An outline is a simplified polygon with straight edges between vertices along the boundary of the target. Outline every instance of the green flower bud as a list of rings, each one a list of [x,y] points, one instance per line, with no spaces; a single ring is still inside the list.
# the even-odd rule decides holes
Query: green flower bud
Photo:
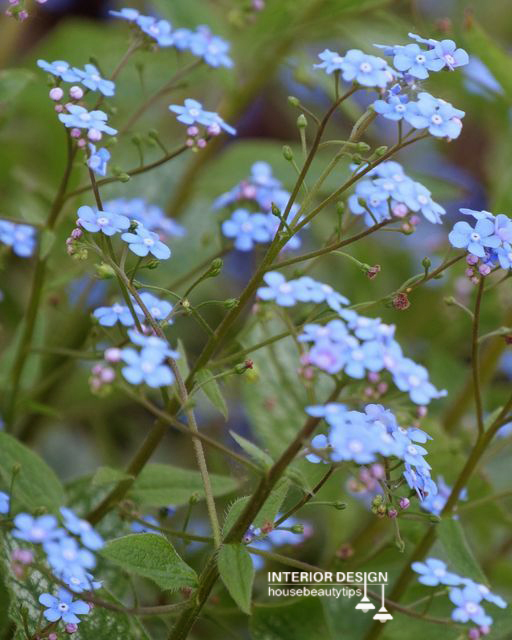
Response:
[[[347,506],[347,504],[341,501],[337,501],[334,503],[334,507],[338,510],[345,510]]]
[[[357,152],[362,153],[364,153],[370,150],[370,145],[364,142],[358,142],[356,146],[356,148]]]
[[[104,263],[95,266],[96,276],[100,279],[110,279],[115,277],[115,271],[111,266]]]
[[[272,201],[271,206],[271,211],[274,216],[280,219],[281,217],[281,213],[280,209]]]
[[[294,96],[288,96],[288,100],[289,104],[295,107],[297,107],[301,104],[300,103],[299,99]]]
[[[300,114],[297,119],[297,124],[298,128],[306,128],[308,124],[307,120],[304,114]]]
[[[362,157],[359,153],[355,153],[352,157],[352,161],[353,163],[358,165],[362,163],[363,161]]]
[[[431,266],[431,262],[430,258],[426,257],[422,260],[422,265],[425,269],[429,269]]]
[[[205,277],[215,277],[219,275],[223,267],[223,260],[220,258],[216,258],[211,262],[210,267],[208,271],[205,275]]]
[[[293,152],[290,146],[286,145],[284,145],[282,149],[283,154],[284,158],[288,161],[292,161],[293,159]]]
[[[295,533],[296,534],[300,534],[304,533],[304,526],[301,524],[296,524],[291,527],[291,532]]]
[[[235,298],[232,298],[224,300],[223,305],[225,308],[230,309],[237,307],[239,304],[239,300]]]
[[[388,147],[384,145],[379,147],[375,150],[375,154],[377,157],[381,157],[388,151]]]

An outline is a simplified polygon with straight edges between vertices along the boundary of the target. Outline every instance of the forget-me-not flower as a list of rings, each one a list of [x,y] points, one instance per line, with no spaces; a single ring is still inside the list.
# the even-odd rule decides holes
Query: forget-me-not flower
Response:
[[[76,71],[68,62],[61,60],[57,60],[51,63],[41,59],[36,62],[38,66],[45,71],[55,76],[60,78],[66,82],[76,82],[80,81],[80,77]]]
[[[17,256],[25,258],[29,257],[33,254],[36,244],[36,233],[35,228],[29,225],[22,224],[18,224],[8,221],[0,220],[0,241],[10,247]]]
[[[136,385],[144,383],[153,388],[171,385],[174,380],[174,376],[169,366],[164,363],[166,357],[164,352],[160,349],[149,347],[145,347],[139,352],[130,347],[122,349],[121,356],[127,366],[123,367],[122,372],[125,379],[130,383]]]
[[[164,243],[160,241],[159,236],[155,233],[146,229],[140,222],[134,232],[123,233],[121,237],[128,244],[131,251],[140,257],[144,257],[151,253],[156,258],[160,260],[168,259],[171,255],[171,250]]]
[[[68,128],[75,128],[93,130],[111,135],[115,135],[118,131],[107,124],[108,117],[106,113],[100,110],[94,110],[89,112],[86,108],[79,105],[68,104],[66,107],[68,113],[60,113],[58,116],[60,121]]]
[[[47,607],[43,613],[44,617],[51,622],[56,622],[61,620],[66,624],[79,624],[81,620],[77,615],[84,615],[89,613],[90,609],[89,605],[85,602],[81,600],[74,601],[72,595],[67,589],[59,588],[56,597],[48,593],[44,593],[39,596],[39,601],[43,606]]]
[[[489,219],[479,219],[476,223],[474,228],[465,221],[460,221],[455,224],[448,237],[451,244],[457,248],[465,248],[472,254],[481,258],[485,257],[485,247],[496,248],[501,244],[500,238],[495,235],[495,225]]]
[[[38,544],[48,541],[57,539],[63,534],[62,530],[58,528],[58,523],[56,518],[52,515],[48,514],[36,517],[25,513],[21,513],[15,516],[14,521],[15,528],[12,533],[15,538]]]
[[[97,533],[89,522],[80,518],[69,508],[62,507],[60,510],[64,520],[64,526],[69,532],[79,536],[81,541],[84,546],[91,550],[96,550],[101,549],[104,545],[103,538]]]
[[[269,227],[267,214],[258,213],[251,213],[244,209],[236,209],[232,214],[230,218],[222,223],[222,233],[226,237],[234,240],[234,247],[241,251],[248,251],[252,249],[255,243],[263,243],[270,242],[272,237]]]
[[[89,168],[93,171],[98,175],[102,176],[106,176],[108,164],[110,160],[111,156],[110,152],[105,148],[96,149],[95,145],[89,142],[89,148],[90,154],[87,163]]]
[[[462,581],[461,577],[453,573],[448,571],[446,564],[440,560],[433,558],[429,558],[424,562],[416,562],[412,563],[411,567],[419,576],[418,581],[423,584],[430,586],[446,585],[451,586],[460,585]]]
[[[10,499],[8,494],[2,491],[0,491],[0,514],[5,514],[9,513],[10,503]]]
[[[444,138],[455,139],[459,136],[462,129],[462,124],[461,119],[465,116],[465,112],[454,107],[449,103],[441,99],[436,98],[425,92],[418,93],[418,100],[413,102],[408,102],[404,118],[408,123],[416,129],[427,129],[432,136]]]
[[[112,236],[117,233],[130,228],[130,220],[125,216],[117,214],[112,212],[95,210],[88,206],[81,206],[77,212],[77,225],[92,233],[101,232],[108,236]]]
[[[104,96],[109,97],[113,96],[115,92],[115,82],[103,78],[95,65],[91,64],[86,64],[83,70],[74,66],[73,70],[79,77],[81,84],[93,91],[98,91]]]
[[[134,326],[135,321],[128,306],[116,303],[109,307],[106,306],[100,307],[94,310],[93,315],[98,321],[99,324],[103,326],[110,327],[114,326],[118,322],[124,326]]]

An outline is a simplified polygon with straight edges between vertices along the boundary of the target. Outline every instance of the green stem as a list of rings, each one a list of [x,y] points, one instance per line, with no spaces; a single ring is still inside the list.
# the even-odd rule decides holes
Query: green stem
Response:
[[[472,358],[471,356],[473,382],[478,430],[480,435],[484,432],[484,424],[480,375],[479,352],[479,333],[480,313],[485,281],[483,275],[479,281],[473,317],[472,334]]]

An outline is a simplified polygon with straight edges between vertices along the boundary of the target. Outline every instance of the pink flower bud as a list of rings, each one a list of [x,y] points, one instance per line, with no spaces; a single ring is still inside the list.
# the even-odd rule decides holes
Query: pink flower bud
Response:
[[[85,147],[87,143],[85,139],[82,138],[77,141],[77,145],[79,148],[83,148]]]
[[[491,272],[491,267],[487,264],[481,264],[478,268],[479,271],[482,276],[486,276],[490,274]]]
[[[104,354],[105,360],[110,363],[116,363],[120,361],[121,357],[121,350],[117,348],[113,347],[107,349]]]
[[[193,137],[197,135],[198,135],[199,131],[198,127],[194,126],[191,126],[187,128],[187,133],[188,135]]]
[[[12,12],[10,9],[6,9],[8,10],[5,10],[4,14],[8,17],[12,17],[13,13]]]
[[[64,111],[64,109],[63,105],[59,104],[56,104],[54,108],[57,113],[60,113]]]
[[[76,138],[80,138],[81,136],[81,130],[78,128],[72,128],[70,132],[71,137]]]
[[[76,632],[78,628],[79,627],[75,624],[73,623],[69,623],[65,626],[65,630],[68,634],[72,634]]]
[[[479,640],[480,636],[480,632],[479,629],[476,628],[472,628],[468,630],[468,632],[467,636],[469,640]]]
[[[478,263],[479,259],[478,257],[472,254],[468,254],[466,257],[466,260],[467,264],[472,265],[472,266]]]
[[[379,373],[375,372],[369,372],[368,375],[368,380],[373,383],[377,383],[379,381],[380,377]]]
[[[101,374],[103,370],[103,365],[99,364],[95,364],[97,365],[94,365],[91,371],[92,371],[92,374],[97,376],[101,375]]]
[[[265,1],[263,0],[252,0],[252,2],[251,4],[254,11],[260,11],[264,9],[265,7]]]
[[[216,123],[212,123],[214,124],[209,125],[207,129],[208,133],[213,136],[217,136],[221,133],[221,129],[220,126]]]
[[[393,215],[399,218],[402,218],[406,216],[408,212],[408,208],[405,204],[399,203],[401,204],[396,204],[392,209]]]
[[[31,550],[25,549],[17,549],[12,552],[12,562],[16,562],[23,565],[29,565],[33,562],[34,558],[34,554]]]
[[[207,141],[204,139],[201,138],[197,140],[197,146],[200,148],[205,148],[207,144]]]
[[[428,412],[428,408],[425,406],[418,406],[417,411],[418,417],[422,418],[426,416]]]
[[[78,239],[82,237],[83,235],[82,229],[76,228],[72,230],[71,234],[71,238],[76,239]]]
[[[377,385],[377,389],[378,393],[382,395],[382,394],[386,393],[389,387],[388,383],[384,382],[382,382]]]
[[[410,501],[408,498],[404,497],[400,499],[399,504],[400,508],[403,509],[407,509],[410,505]]]
[[[81,87],[74,85],[69,90],[69,94],[71,98],[75,100],[79,100],[83,97],[84,93],[83,89]]]
[[[26,20],[29,16],[28,12],[25,10],[23,10],[18,13],[18,18],[21,22],[22,21]]]
[[[383,465],[379,464],[374,464],[370,467],[370,471],[373,477],[377,479],[383,479],[385,476],[385,470]]]
[[[474,275],[474,269],[470,268],[468,268],[467,270],[466,268],[465,274],[468,278],[472,278]]]
[[[96,142],[101,140],[102,138],[102,134],[99,130],[92,128],[88,131],[88,137],[91,141]]]
[[[19,0],[9,0],[9,4],[12,5],[17,5],[19,4]]]
[[[103,369],[100,375],[100,378],[102,382],[107,384],[112,382],[115,378],[115,372],[112,368],[108,367]]]
[[[396,509],[392,508],[390,509],[388,509],[387,514],[389,518],[393,519],[397,517],[398,513]]]
[[[48,635],[48,640],[58,640],[58,636],[57,633],[53,632]],[[40,0],[36,0],[39,1],[40,3]]]
[[[487,635],[489,634],[491,630],[489,626],[481,626],[479,629],[481,635]]]
[[[61,100],[64,94],[64,91],[59,87],[55,87],[50,90],[49,95],[50,99],[57,101]]]

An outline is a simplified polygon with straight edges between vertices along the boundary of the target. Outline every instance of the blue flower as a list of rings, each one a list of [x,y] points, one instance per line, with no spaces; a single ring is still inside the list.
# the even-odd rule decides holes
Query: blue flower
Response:
[[[462,588],[454,588],[450,590],[449,597],[452,602],[456,607],[452,612],[451,616],[454,621],[464,623],[471,621],[480,626],[490,626],[492,623],[492,618],[488,616],[483,608],[480,604],[482,596],[479,590],[473,585],[468,585]]]
[[[213,35],[208,27],[204,26],[200,26],[195,33],[190,36],[188,45],[192,53],[197,56],[202,57],[207,64],[215,68],[222,67],[231,68],[234,64],[228,54],[230,47],[229,43],[218,36]]]
[[[361,85],[367,87],[376,87],[385,88],[394,78],[394,73],[385,60],[379,57],[366,54],[359,50],[355,49],[351,49],[345,54],[342,65],[342,76],[345,81],[350,82],[356,82]]]
[[[76,69],[72,68],[68,62],[60,60],[55,61],[51,63],[41,59],[36,62],[38,66],[45,71],[57,77],[59,77],[66,82],[76,82],[80,81],[80,76],[77,74]]]
[[[135,321],[129,309],[126,305],[123,305],[116,303],[110,307],[100,307],[94,310],[93,315],[98,321],[101,326],[112,327],[118,322],[124,326],[134,326]]]
[[[71,593],[64,588],[60,588],[57,593],[57,598],[48,593],[44,593],[39,596],[39,601],[43,606],[47,607],[43,613],[44,616],[48,621],[53,622],[60,620],[67,624],[79,624],[81,620],[76,616],[88,614],[90,610],[89,604],[81,600],[73,601],[73,597]]]
[[[412,563],[411,568],[421,576],[417,580],[423,584],[430,586],[446,585],[451,586],[455,586],[462,583],[462,577],[448,571],[445,563],[440,560],[433,558],[428,558],[424,563],[420,562],[416,562]]]
[[[145,306],[155,321],[158,322],[163,321],[171,312],[173,308],[169,302],[158,298],[150,293],[146,292],[140,293],[140,297]],[[141,308],[138,304],[135,304],[134,308],[139,315],[144,316],[144,314]]]
[[[104,542],[102,538],[94,529],[90,523],[76,516],[76,514],[69,508],[62,507],[60,511],[64,519],[64,526],[69,532],[79,536],[83,545],[89,549],[94,550],[100,549],[104,546]]]
[[[243,180],[229,191],[223,194],[216,199],[213,204],[214,209],[224,207],[242,200],[255,201],[261,211],[270,212],[273,201],[276,205],[279,198],[277,192],[283,193],[281,182],[272,175],[272,168],[268,163],[259,161],[254,163],[251,168],[251,174],[248,179]],[[287,197],[286,202],[288,202],[290,195],[287,191]]]
[[[434,481],[432,480],[429,469],[425,467],[420,467],[416,470],[407,463],[405,463],[405,468],[403,475],[409,487],[416,492],[420,500],[425,500],[425,498],[436,495],[438,491],[437,487]]]
[[[283,275],[278,272],[268,272],[262,277],[267,286],[261,287],[257,290],[257,296],[262,300],[268,301],[273,300],[277,304],[284,307],[290,307],[295,305],[297,301],[296,296],[296,290],[292,283],[288,283]]]
[[[62,535],[62,530],[58,528],[58,524],[57,520],[54,516],[49,514],[35,517],[25,513],[20,513],[14,519],[15,528],[12,533],[13,537],[33,543],[41,543],[58,538]]]
[[[93,91],[98,91],[103,95],[107,97],[113,96],[115,92],[115,83],[109,80],[102,78],[99,70],[92,64],[86,64],[83,70],[76,67],[72,69],[79,77],[81,84]]]
[[[77,224],[86,230],[92,233],[101,232],[108,236],[112,236],[117,233],[130,227],[130,221],[127,217],[111,212],[94,210],[88,206],[81,206],[77,212]]]
[[[269,228],[269,223],[267,215],[260,213],[251,213],[244,209],[236,209],[232,214],[230,219],[226,220],[222,223],[222,232],[225,237],[234,239],[234,244],[235,248],[241,251],[248,251],[252,249],[255,243],[265,243],[270,241],[272,237]]]
[[[172,34],[173,46],[180,51],[185,50],[190,48],[191,40],[194,34],[190,29],[183,28],[179,28],[174,30]]]
[[[507,269],[507,270],[512,268],[512,245],[508,243],[504,243],[502,247],[498,248],[496,252],[500,265],[503,269]]]
[[[107,172],[107,165],[110,160],[111,156],[110,152],[104,147],[97,150],[94,144],[89,143],[89,147],[90,153],[87,163],[89,168],[97,174],[101,176],[105,176]]]
[[[429,75],[428,71],[439,71],[445,66],[445,62],[439,58],[434,51],[426,51],[420,48],[418,44],[409,44],[404,46],[395,46],[394,53],[393,64],[398,71],[405,72],[414,77],[420,79],[426,79]]]
[[[200,102],[189,98],[184,100],[184,105],[170,105],[169,110],[177,114],[177,120],[187,125],[199,124],[208,127],[217,127],[224,130],[232,135],[236,135],[236,130],[225,122],[217,113],[205,110]]]
[[[491,592],[489,588],[485,585],[477,583],[469,579],[465,579],[463,583],[474,588],[479,592],[483,600],[490,602],[494,604],[500,608],[506,608],[507,604],[505,600],[500,596]]]
[[[303,302],[313,302],[319,304],[325,302],[333,311],[341,312],[343,305],[349,304],[349,300],[345,297],[333,289],[330,285],[316,281],[308,276],[303,276],[291,282],[295,285],[297,300]]]
[[[495,218],[495,235],[500,239],[503,244],[512,242],[512,219],[504,214],[498,214]]]
[[[156,205],[147,203],[144,199],[140,198],[126,199],[121,198],[105,202],[104,206],[109,211],[123,215],[142,223],[145,228],[151,231],[158,231],[166,235],[173,236],[184,236],[187,232],[185,228],[172,219],[166,216],[162,208]]]
[[[137,18],[135,22],[143,32],[155,40],[162,47],[168,47],[173,45],[174,43],[171,24],[166,20],[159,20],[150,16],[142,16],[142,15]]]
[[[100,110],[94,110],[89,112],[86,108],[78,105],[68,104],[66,108],[68,112],[67,114],[62,113],[58,115],[60,121],[68,128],[75,128],[93,130],[112,135],[116,134],[117,130],[111,127],[107,123],[108,115]]]
[[[424,510],[435,515],[441,515],[443,509],[452,491],[452,487],[447,485],[442,476],[438,476],[437,483],[438,490],[437,495],[431,493],[421,499],[420,507]],[[459,499],[463,500],[467,500],[467,490],[465,489],[460,492]]]
[[[446,39],[439,42],[435,41],[433,50],[438,57],[450,71],[452,71],[459,67],[467,65],[469,62],[469,57],[466,51],[462,48],[458,48],[454,40]]]
[[[316,324],[306,324],[303,328],[303,333],[298,336],[298,340],[301,342],[315,342],[323,340],[327,340],[333,342],[343,342],[348,334],[347,328],[345,324],[342,320],[336,319],[331,321],[324,326]]]
[[[150,387],[155,388],[171,385],[174,380],[174,376],[170,368],[164,363],[165,359],[165,353],[160,349],[149,347],[143,347],[140,353],[130,347],[122,349],[121,356],[127,366],[123,367],[122,372],[125,379],[131,384],[138,385],[144,382]]]
[[[379,99],[373,103],[373,107],[376,112],[386,118],[394,121],[398,121],[402,120],[406,111],[406,105],[409,100],[407,96],[403,95],[389,95],[386,100]]]
[[[9,513],[10,505],[10,499],[8,494],[2,491],[0,491],[0,514],[7,514]]]
[[[430,382],[428,376],[428,372],[423,366],[419,365],[407,358],[403,358],[392,372],[394,382],[401,391],[408,392],[411,399],[414,403],[421,405],[426,405],[434,398],[439,398],[445,396],[448,392],[437,390]]]
[[[455,139],[459,136],[462,129],[462,125],[461,118],[465,115],[464,111],[455,108],[449,103],[443,100],[436,98],[425,92],[418,93],[418,101],[407,103],[407,108],[404,117],[407,122],[416,129],[428,129],[429,133],[436,137]]]
[[[451,244],[457,248],[465,248],[474,255],[481,258],[485,258],[485,247],[497,248],[501,243],[499,237],[495,235],[495,226],[489,219],[479,219],[476,223],[474,228],[464,221],[459,221],[454,226],[448,237]]]
[[[16,224],[9,221],[0,220],[0,242],[10,246],[15,254],[20,257],[29,257],[33,254],[36,244],[36,232],[33,226],[22,224]]]
[[[79,574],[82,570],[94,568],[96,564],[95,557],[90,551],[79,546],[75,539],[67,536],[55,540],[51,540],[43,542],[43,547],[47,557],[48,563],[57,574],[63,574],[63,572],[75,573]]]
[[[110,15],[132,22],[136,21],[140,15],[140,13],[138,10],[131,8],[123,8],[118,11],[112,10],[109,11]]]
[[[334,344],[327,340],[318,340],[310,350],[307,356],[307,362],[332,375],[341,371],[346,363],[346,356],[344,350],[340,348],[338,344]]]
[[[140,257],[145,257],[150,253],[156,258],[160,260],[168,259],[171,255],[171,251],[164,243],[160,241],[157,234],[146,229],[143,225],[139,223],[134,233],[125,233],[120,237],[128,244],[131,251]]]
[[[323,61],[319,64],[312,65],[316,68],[325,69],[326,73],[329,74],[333,73],[335,71],[342,71],[344,59],[339,53],[326,49],[321,53],[319,54],[319,58]]]
[[[68,571],[61,572],[61,578],[74,593],[81,593],[85,591],[90,591],[101,588],[102,583],[94,580],[94,577],[89,573],[85,571],[81,571],[73,573]]]
[[[135,330],[128,330],[128,334],[132,343],[142,347],[149,348],[160,351],[163,357],[177,359],[181,356],[177,351],[170,349],[169,344],[163,339],[157,336],[151,335],[144,335]]]

